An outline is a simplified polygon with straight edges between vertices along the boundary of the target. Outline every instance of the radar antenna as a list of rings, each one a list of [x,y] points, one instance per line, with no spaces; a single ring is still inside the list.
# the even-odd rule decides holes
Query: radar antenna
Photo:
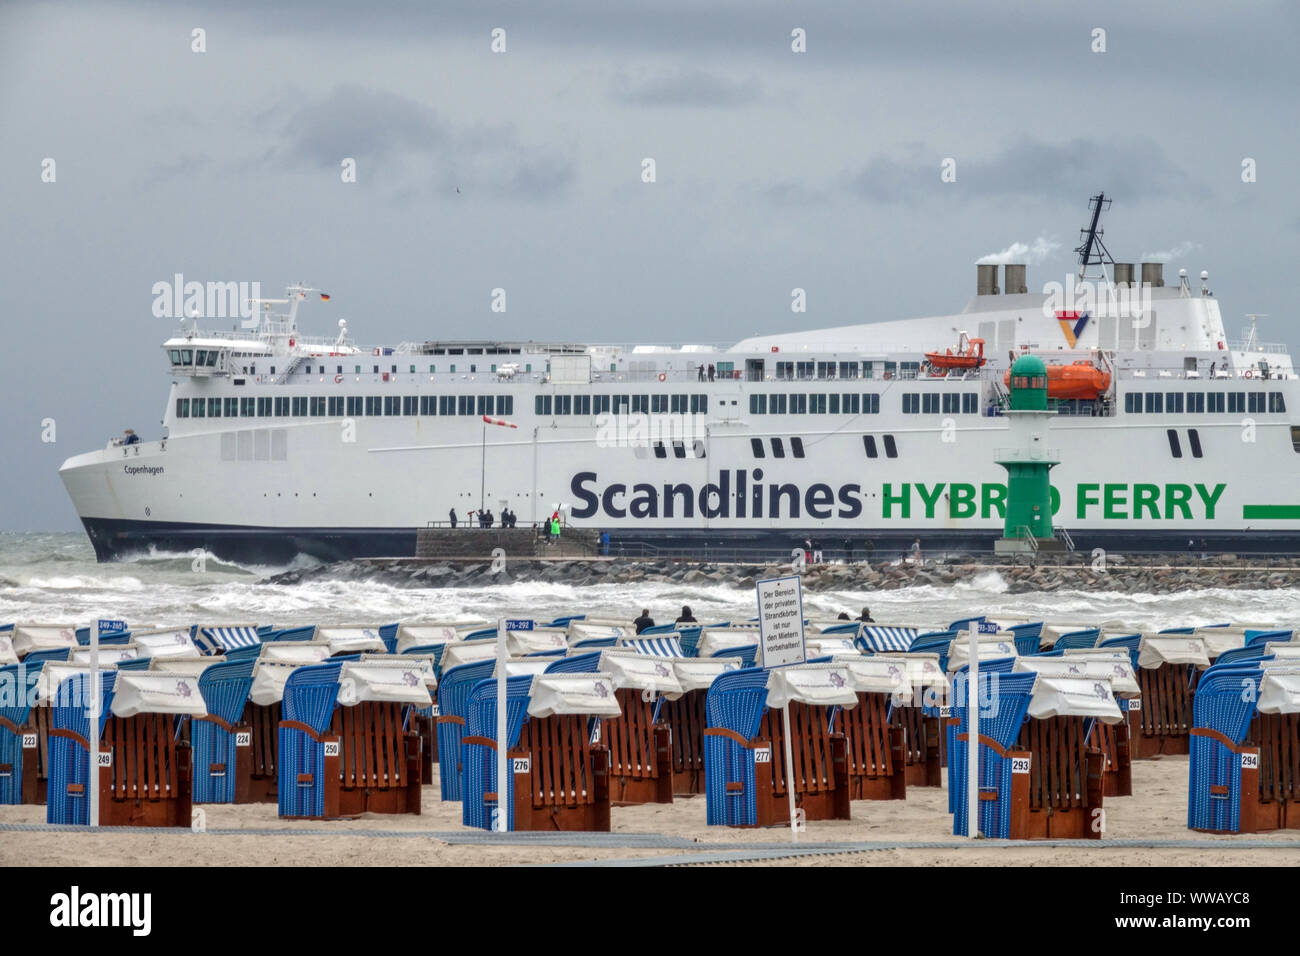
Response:
[[[1114,266],[1114,261],[1102,240],[1104,232],[1100,225],[1100,218],[1103,208],[1109,208],[1112,201],[1104,196],[1103,192],[1090,198],[1089,204],[1092,210],[1092,217],[1089,225],[1080,231],[1081,245],[1074,250],[1079,256],[1078,280],[1082,281],[1092,278],[1106,279],[1106,265]],[[1088,273],[1089,266],[1100,266],[1100,275],[1090,277]]]

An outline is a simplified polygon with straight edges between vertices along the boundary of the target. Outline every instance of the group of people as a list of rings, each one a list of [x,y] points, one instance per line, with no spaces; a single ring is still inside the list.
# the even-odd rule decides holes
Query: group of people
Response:
[[[656,626],[654,621],[648,609],[643,609],[640,616],[633,621],[636,628],[636,633],[640,634],[648,628]],[[690,607],[684,605],[674,624],[697,624],[698,622],[694,617]]]
[[[868,607],[864,607],[861,612],[860,616],[855,620],[865,623],[875,623],[870,615]],[[838,620],[847,621],[851,620],[847,612],[840,612],[837,618]]]
[[[467,526],[471,526],[476,517],[478,525],[483,528],[491,528],[496,524],[497,518],[490,509],[485,510],[468,510],[466,518]],[[500,518],[500,528],[512,528],[516,526],[517,515],[507,507],[504,507]],[[459,520],[454,506],[449,512],[449,526],[454,529],[458,526]]]
[[[714,364],[707,364],[707,380],[711,382],[715,380],[716,370]],[[697,369],[699,381],[704,381],[706,377],[706,365],[700,364]]]

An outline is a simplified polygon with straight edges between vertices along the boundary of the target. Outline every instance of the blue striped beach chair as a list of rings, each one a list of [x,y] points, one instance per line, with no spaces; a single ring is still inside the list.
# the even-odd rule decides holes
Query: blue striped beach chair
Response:
[[[647,637],[625,638],[621,646],[641,654],[674,658],[682,658],[686,656],[678,639],[674,636]]]
[[[696,657],[698,643],[703,632],[703,625],[687,627],[680,627],[677,632],[677,639],[684,657]]]
[[[39,804],[45,801],[45,779],[43,757],[48,751],[48,735],[43,742],[41,732],[34,718],[34,711],[49,709],[34,707],[36,685],[42,664],[23,664],[0,667],[0,688],[5,688],[5,696],[11,695],[8,700],[0,700],[0,805]]]
[[[609,751],[592,732],[593,719],[587,707],[535,717],[528,712],[536,684],[548,678],[523,675],[508,679],[506,719],[510,778],[502,788],[496,778],[497,681],[483,680],[471,692],[463,758],[465,769],[463,820],[466,825],[491,830],[500,794],[506,806],[508,830],[609,831],[610,825]],[[606,715],[618,714],[607,675],[590,675],[590,679],[605,688]],[[552,680],[579,680],[589,675],[556,675]]]
[[[465,731],[469,696],[474,686],[480,681],[491,677],[495,667],[495,661],[491,659],[452,667],[441,675],[437,691],[439,710],[437,721],[438,748],[440,757],[439,774],[441,799],[445,801],[461,800],[463,767],[461,761],[462,750],[461,743]]]
[[[192,811],[191,748],[181,731],[187,715],[202,714],[204,709],[195,679],[180,674],[103,672],[105,690],[101,720],[100,752],[93,773],[90,768],[88,707],[90,675],[81,672],[62,682],[53,703],[50,784],[47,803],[48,823],[88,823],[88,786],[98,787],[100,825],[189,827]],[[147,705],[150,693],[156,693],[161,684],[170,696],[164,712]]]
[[[675,624],[668,624],[656,625],[646,628],[636,636],[643,637],[647,637],[659,635],[667,635],[675,633],[679,626]]]
[[[252,728],[245,718],[255,663],[253,658],[213,664],[205,669],[199,679],[199,687],[207,709],[207,716],[194,719],[191,729],[194,771],[194,803],[254,803],[252,788]],[[274,799],[274,795],[262,789],[255,797],[259,801]]]
[[[855,644],[865,653],[906,652],[913,649],[912,645],[918,639],[918,628],[886,626],[863,623],[855,640]]]
[[[199,627],[193,636],[196,645],[206,653],[212,655],[225,654],[243,648],[259,648],[262,641],[258,628],[251,626],[215,626],[211,627]]]
[[[1271,642],[1281,643],[1293,641],[1293,633],[1291,629],[1263,630],[1248,629],[1245,633],[1245,647],[1262,646]]]
[[[562,673],[597,673],[601,651],[591,651],[557,659],[546,667],[545,673],[551,674]]]
[[[1188,828],[1213,832],[1256,832],[1259,828],[1259,746],[1247,743],[1247,735],[1255,718],[1259,687],[1265,671],[1260,666],[1225,664],[1208,668],[1201,677],[1193,703],[1194,723],[1190,738]]]
[[[766,746],[768,762],[771,757],[770,744],[756,741],[766,704],[768,675],[764,669],[750,668],[719,675],[713,682],[706,697],[706,727],[704,731],[704,756],[707,823],[711,825],[756,826],[758,819],[758,802],[756,790],[755,750]]]
[[[1015,750],[1037,675],[1032,673],[999,673],[995,707],[978,715],[979,751],[978,779],[981,797],[977,820],[981,833],[988,838],[1009,838],[1012,833],[1012,762],[1014,758],[1027,759],[1028,753]],[[955,835],[967,836],[966,744],[970,730],[969,709],[965,699],[966,680],[954,681],[955,690],[952,711],[956,721],[956,731],[948,753],[950,809],[954,814],[953,831]],[[983,674],[990,662],[980,661],[980,669]]]
[[[340,815],[337,789],[325,786],[326,774],[336,775],[340,744],[337,738],[328,740],[331,745],[331,762],[327,766],[325,745],[338,698],[341,663],[332,662],[296,668],[286,681],[282,701],[282,715],[278,735],[278,807],[280,816],[292,818],[336,818]],[[332,805],[326,802],[327,795],[332,797]]]
[[[1053,645],[1053,650],[1063,650],[1095,647],[1100,636],[1100,628],[1088,628],[1060,635]]]
[[[1038,653],[1043,625],[1042,621],[1009,625],[1006,629],[1012,633],[1017,652],[1021,656],[1026,656]]]

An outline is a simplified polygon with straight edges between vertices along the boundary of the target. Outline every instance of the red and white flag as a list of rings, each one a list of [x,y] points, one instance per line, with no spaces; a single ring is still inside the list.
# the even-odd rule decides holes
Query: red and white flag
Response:
[[[492,418],[486,415],[482,415],[482,420],[485,424],[489,424],[513,428],[518,428],[517,424],[511,422],[503,419],[498,419]]]

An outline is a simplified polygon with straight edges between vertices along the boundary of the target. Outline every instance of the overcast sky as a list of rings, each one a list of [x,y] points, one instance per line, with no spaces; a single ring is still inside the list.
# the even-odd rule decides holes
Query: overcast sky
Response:
[[[152,315],[152,285],[177,273],[198,281],[260,281],[268,295],[299,279],[333,295],[303,315],[304,332],[325,334],[344,316],[362,344],[471,336],[618,342],[732,341],[751,334],[958,311],[974,291],[976,259],[1019,243],[1051,250],[1028,268],[1031,290],[1066,277],[1092,192],[1113,194],[1105,240],[1119,262],[1170,253],[1165,277],[1207,269],[1234,339],[1247,312],[1266,313],[1261,337],[1300,346],[1290,307],[1300,233],[1296,53],[1300,7],[1286,3],[902,3],[662,0],[630,10],[604,0],[558,3],[147,2],[31,4],[9,0],[0,7],[0,274],[7,359],[0,367],[5,464],[0,529],[69,530],[80,527],[57,477],[58,464],[131,426],[155,439],[170,379],[159,346],[178,323]],[[807,314],[790,313],[792,288],[807,289]],[[490,294],[504,287],[509,311],[490,312]],[[357,182],[341,182],[343,159],[356,160]],[[1242,159],[1255,160],[1257,182],[1242,183]],[[655,160],[657,182],[641,182],[644,158]],[[956,160],[956,182],[940,181],[944,159]],[[806,30],[806,53],[791,51],[794,29]],[[45,418],[56,421],[56,442],[40,441]],[[505,53],[491,52],[495,28],[505,30]],[[202,28],[207,52],[192,52],[194,29]],[[44,160],[54,159],[55,182],[42,182]],[[1104,29],[1105,53],[1093,52],[1095,28]]]

